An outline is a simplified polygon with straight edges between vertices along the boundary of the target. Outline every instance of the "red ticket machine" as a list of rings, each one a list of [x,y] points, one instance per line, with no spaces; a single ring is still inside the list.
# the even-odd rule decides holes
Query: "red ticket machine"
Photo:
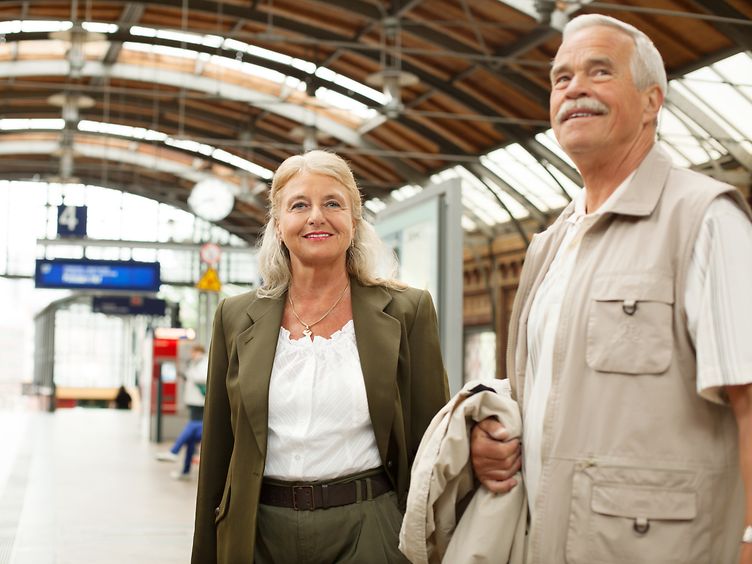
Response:
[[[178,417],[179,392],[177,379],[180,347],[180,342],[194,339],[195,333],[193,329],[174,328],[156,328],[151,339],[149,350],[151,357],[148,364],[151,374],[148,385],[149,389],[149,435],[152,441],[160,442],[176,437],[182,421],[177,421]]]

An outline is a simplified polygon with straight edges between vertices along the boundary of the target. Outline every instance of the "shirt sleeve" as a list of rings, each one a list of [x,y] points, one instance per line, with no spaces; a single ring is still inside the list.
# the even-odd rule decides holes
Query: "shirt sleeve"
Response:
[[[690,335],[696,351],[697,365],[697,392],[706,399],[721,404],[728,403],[722,389],[726,386],[752,383],[752,345],[748,342],[752,331],[752,295],[749,290],[752,279],[752,221],[729,197],[723,196],[713,201],[706,212],[696,241],[688,270],[685,294],[685,305]]]

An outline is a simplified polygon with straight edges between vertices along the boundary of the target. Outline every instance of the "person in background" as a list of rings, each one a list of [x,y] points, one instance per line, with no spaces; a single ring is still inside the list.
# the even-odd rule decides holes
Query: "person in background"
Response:
[[[655,142],[658,114],[666,95],[667,81],[661,56],[646,34],[616,19],[591,13],[569,21],[551,70],[551,122],[558,141],[580,170],[585,188],[547,231],[535,237],[528,250],[511,319],[506,371],[523,414],[523,471],[530,507],[528,564],[603,562],[752,563],[752,349],[748,342],[752,329],[752,222],[749,208],[735,188],[704,175],[674,167],[670,156]],[[506,441],[500,423],[486,419],[473,430],[473,463],[479,480],[497,493],[516,486],[510,478],[519,467],[519,443]]]
[[[332,153],[316,150],[285,159],[273,177],[270,193],[270,213],[258,256],[263,283],[259,290],[223,300],[216,311],[211,345],[204,440],[202,446],[192,560],[194,564],[253,562],[260,564],[357,562],[363,564],[381,564],[406,562],[398,549],[398,536],[407,490],[411,463],[426,427],[448,398],[447,380],[441,356],[436,315],[430,293],[376,275],[379,259],[389,255],[372,227],[363,220],[360,193],[346,161]]]
[[[157,460],[169,462],[177,461],[180,450],[185,446],[185,454],[182,469],[171,473],[172,478],[186,480],[190,477],[190,471],[196,447],[202,438],[203,420],[208,363],[205,347],[199,343],[191,346],[191,356],[184,374],[184,401],[189,411],[189,420],[183,429],[170,450],[156,455]]]
[[[130,395],[127,391],[124,385],[121,385],[118,390],[117,394],[114,400],[115,405],[116,409],[126,410],[131,408],[132,403],[132,399]]]

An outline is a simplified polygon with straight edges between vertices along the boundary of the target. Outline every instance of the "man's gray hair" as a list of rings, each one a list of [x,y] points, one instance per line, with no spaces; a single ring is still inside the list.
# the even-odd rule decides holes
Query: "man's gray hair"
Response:
[[[599,26],[607,26],[620,30],[628,35],[633,39],[635,47],[631,60],[631,69],[635,85],[640,91],[654,84],[658,85],[665,97],[667,90],[667,78],[663,60],[659,52],[649,37],[643,32],[631,25],[614,18],[599,14],[584,14],[576,17],[566,24],[563,31],[563,39],[585,28]]]

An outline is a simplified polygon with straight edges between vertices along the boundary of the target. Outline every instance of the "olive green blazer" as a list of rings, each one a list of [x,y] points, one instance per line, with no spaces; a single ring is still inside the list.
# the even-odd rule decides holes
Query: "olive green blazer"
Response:
[[[266,455],[269,385],[286,296],[274,299],[256,297],[255,291],[223,300],[216,311],[210,353],[192,560],[192,564],[247,564],[252,562],[256,528],[256,514]],[[381,459],[403,507],[406,499],[411,464],[423,434],[433,416],[448,400],[447,379],[441,356],[435,310],[429,292],[410,288],[400,291],[378,286],[364,286],[351,279],[351,296],[354,326],[371,418]]]

